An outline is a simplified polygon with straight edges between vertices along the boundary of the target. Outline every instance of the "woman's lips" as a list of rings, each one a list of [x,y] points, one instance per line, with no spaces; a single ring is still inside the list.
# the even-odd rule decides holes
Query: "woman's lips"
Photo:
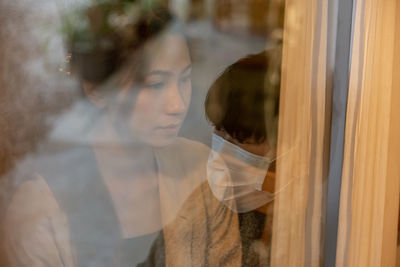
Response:
[[[180,127],[180,124],[171,124],[164,126],[160,126],[155,129],[158,130],[168,134],[173,134],[177,133]]]

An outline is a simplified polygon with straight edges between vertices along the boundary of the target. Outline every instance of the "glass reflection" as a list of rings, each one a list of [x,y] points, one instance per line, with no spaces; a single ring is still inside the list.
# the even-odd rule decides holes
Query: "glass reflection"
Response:
[[[279,89],[280,49],[273,49],[280,43],[283,11],[281,2],[261,3],[257,1],[189,1],[185,4],[178,1],[61,1],[43,0],[38,5],[51,14],[45,14],[26,0],[18,0],[13,4],[1,3],[2,10],[12,10],[6,21],[10,32],[22,26],[25,32],[32,31],[33,39],[28,38],[21,31],[2,45],[11,51],[5,59],[6,65],[15,66],[23,62],[45,61],[51,69],[15,68],[2,83],[17,96],[1,95],[9,104],[2,107],[9,116],[2,116],[0,122],[12,126],[4,135],[11,138],[0,146],[9,148],[4,154],[5,164],[1,186],[5,196],[3,250],[5,266],[156,266],[227,265],[268,266],[269,262],[275,171],[274,166]],[[240,168],[235,174],[226,166],[227,157],[218,151],[212,136],[235,150],[231,156],[241,155],[235,166]],[[21,43],[21,52],[37,47],[30,57],[22,58],[11,48]],[[62,25],[56,32],[41,34],[45,23]],[[43,49],[47,34],[58,41],[57,46]],[[223,158],[221,166],[212,169],[213,156]],[[17,98],[32,100],[24,109]],[[26,11],[33,11],[34,16],[19,20]],[[174,17],[167,7],[171,7],[181,18]],[[254,54],[268,47],[267,52]]]
[[[166,223],[172,220],[182,203],[195,187],[205,179],[205,163],[207,152],[206,146],[177,136],[187,112],[191,97],[191,61],[187,42],[183,28],[163,6],[142,4],[137,20],[130,26],[134,36],[129,43],[122,46],[112,40],[117,37],[108,35],[93,27],[93,23],[102,18],[112,2],[106,2],[83,8],[88,15],[91,27],[84,32],[94,36],[81,37],[81,29],[67,38],[69,73],[74,77],[78,77],[84,98],[79,100],[54,123],[49,140],[41,144],[44,153],[30,158],[31,173],[16,189],[9,204],[5,225],[6,257],[12,265],[35,265],[47,264],[51,266],[134,266],[145,258],[155,237]],[[71,139],[71,125],[79,128],[72,137],[74,143],[61,144],[53,141]]]

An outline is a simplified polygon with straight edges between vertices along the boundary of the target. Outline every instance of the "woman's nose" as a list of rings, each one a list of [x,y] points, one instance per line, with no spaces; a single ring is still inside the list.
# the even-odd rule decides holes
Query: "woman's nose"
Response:
[[[180,91],[180,89],[178,85],[178,81],[171,81],[167,89],[166,93],[165,102],[164,107],[165,105],[165,110],[167,114],[180,114],[185,112],[187,103],[186,102],[184,97]]]

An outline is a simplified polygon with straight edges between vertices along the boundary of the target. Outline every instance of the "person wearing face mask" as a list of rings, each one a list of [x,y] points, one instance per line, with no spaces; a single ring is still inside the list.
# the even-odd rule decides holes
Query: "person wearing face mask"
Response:
[[[270,243],[272,222],[272,205],[275,193],[274,181],[277,127],[280,81],[280,63],[281,53],[279,47],[258,54],[250,55],[237,61],[226,69],[211,86],[205,102],[206,117],[214,126],[211,151],[207,162],[207,181],[194,191],[182,207],[175,220],[164,228],[164,239],[153,245],[153,254],[156,255],[159,250],[165,251],[165,261],[167,266],[269,266]]]

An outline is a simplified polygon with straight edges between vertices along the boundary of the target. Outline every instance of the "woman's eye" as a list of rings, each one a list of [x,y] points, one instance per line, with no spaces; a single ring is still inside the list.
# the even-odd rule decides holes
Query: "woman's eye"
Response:
[[[151,83],[146,86],[152,89],[160,89],[164,87],[165,85],[165,83],[163,82],[154,82],[156,83]]]

